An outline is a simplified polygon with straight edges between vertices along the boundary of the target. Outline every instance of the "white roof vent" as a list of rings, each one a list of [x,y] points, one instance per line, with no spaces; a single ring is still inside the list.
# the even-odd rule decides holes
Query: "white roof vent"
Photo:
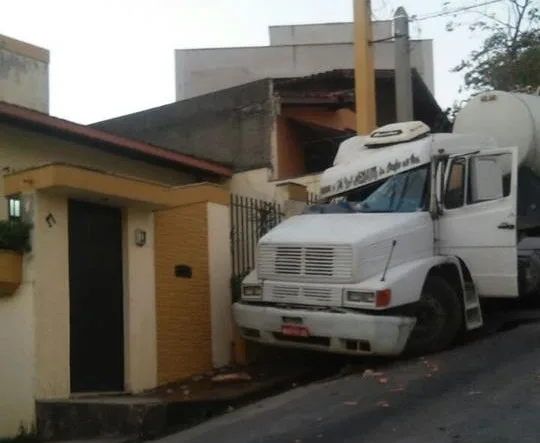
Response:
[[[369,148],[373,148],[380,147],[402,143],[409,142],[425,136],[431,132],[430,127],[420,121],[414,121],[410,122],[403,122],[390,124],[377,129],[370,134],[365,141],[365,145]]]

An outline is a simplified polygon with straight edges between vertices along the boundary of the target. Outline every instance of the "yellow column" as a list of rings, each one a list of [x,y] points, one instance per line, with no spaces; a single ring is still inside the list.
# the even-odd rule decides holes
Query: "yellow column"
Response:
[[[361,135],[367,135],[376,128],[375,72],[374,68],[372,44],[370,42],[372,38],[371,7],[370,0],[354,0],[354,42],[355,64],[355,91],[356,107],[357,133]]]

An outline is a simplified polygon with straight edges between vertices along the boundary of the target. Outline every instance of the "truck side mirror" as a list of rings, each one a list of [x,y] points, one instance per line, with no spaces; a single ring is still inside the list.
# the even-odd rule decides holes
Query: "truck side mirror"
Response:
[[[500,199],[504,196],[503,187],[503,176],[501,167],[498,156],[475,156],[470,159],[470,164],[471,172],[470,176],[471,182],[471,202],[474,203],[485,201]]]

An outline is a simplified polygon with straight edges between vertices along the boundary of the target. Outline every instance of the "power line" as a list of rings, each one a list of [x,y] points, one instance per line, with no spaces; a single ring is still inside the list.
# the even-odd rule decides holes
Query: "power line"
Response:
[[[488,6],[494,4],[499,3],[504,0],[491,0],[472,5],[456,8],[452,10],[441,11],[435,12],[421,16],[417,17],[411,18],[411,22],[417,22],[445,16],[459,13],[485,6]]]

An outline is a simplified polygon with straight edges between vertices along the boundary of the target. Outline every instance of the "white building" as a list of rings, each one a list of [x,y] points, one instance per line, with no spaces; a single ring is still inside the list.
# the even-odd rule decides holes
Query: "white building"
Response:
[[[354,69],[353,30],[353,23],[318,24],[275,26],[269,29],[270,45],[262,47],[219,48],[203,49],[184,49],[175,51],[176,77],[176,100],[181,100],[239,85],[263,78],[276,78],[299,77],[337,69]],[[377,70],[394,70],[394,42],[390,39],[393,34],[392,21],[381,21],[373,23],[374,65]],[[411,64],[419,73],[430,91],[434,94],[433,40],[411,40]]]

